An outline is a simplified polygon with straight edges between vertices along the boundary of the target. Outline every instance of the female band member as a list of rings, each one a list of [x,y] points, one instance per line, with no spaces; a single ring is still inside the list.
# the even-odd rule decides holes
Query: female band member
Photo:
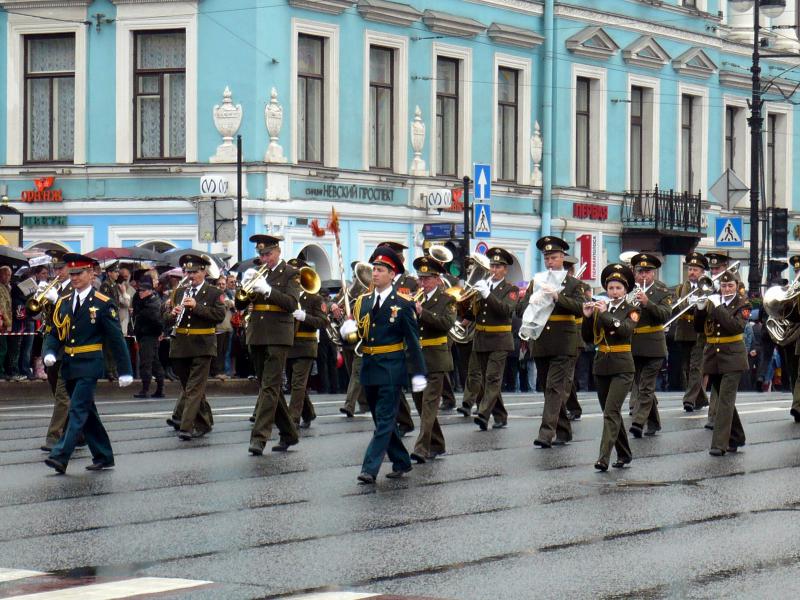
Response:
[[[604,472],[608,469],[612,447],[616,447],[617,459],[612,466],[620,469],[631,462],[632,455],[621,413],[621,408],[632,383],[635,371],[631,348],[631,339],[640,314],[638,308],[626,302],[626,294],[634,287],[634,274],[629,267],[618,263],[609,265],[602,271],[601,280],[610,301],[601,300],[583,304],[583,311],[585,318],[582,325],[582,336],[588,342],[598,347],[593,366],[599,401],[604,414],[603,429],[599,457],[594,468]]]

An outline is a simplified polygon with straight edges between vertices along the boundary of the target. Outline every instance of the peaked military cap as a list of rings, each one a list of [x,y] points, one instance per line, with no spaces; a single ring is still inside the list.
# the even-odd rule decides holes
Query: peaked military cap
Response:
[[[607,289],[609,283],[615,281],[622,283],[628,293],[633,288],[635,279],[632,270],[627,266],[620,263],[613,263],[605,267],[601,274],[601,281],[604,289]]]
[[[58,249],[49,249],[45,251],[45,254],[49,256],[53,259],[52,263],[54,268],[62,268],[65,264],[63,258],[66,253],[64,250]]]
[[[179,262],[184,271],[189,272],[199,271],[211,265],[209,260],[204,257],[192,254],[185,254],[180,257]]]
[[[686,255],[685,260],[685,264],[691,266],[696,266],[706,270],[710,267],[709,266],[708,261],[704,255],[698,252],[693,252]]]
[[[106,265],[105,269],[104,269],[106,272],[119,271],[119,262],[118,260],[110,263],[111,264]]]
[[[730,271],[730,270],[726,270],[719,276],[719,281],[722,283],[738,282],[738,278],[736,273]]]
[[[432,276],[437,276],[444,273],[444,268],[440,263],[426,256],[417,258],[413,262],[413,266],[419,277]]]
[[[390,241],[384,241],[379,243],[378,246],[388,246],[394,250],[398,254],[402,255],[403,251],[408,249],[407,246],[399,242],[388,240]]]
[[[707,260],[710,267],[718,267],[725,266],[729,263],[729,258],[727,255],[719,253],[715,253],[706,253],[705,256]]]
[[[566,253],[569,249],[569,244],[560,238],[553,236],[546,236],[539,239],[536,243],[537,248],[543,253],[556,252],[562,252]]]
[[[402,259],[394,249],[387,245],[379,245],[372,254],[369,260],[370,264],[377,265],[382,265],[387,267],[394,271],[397,275],[405,272],[405,270]]]
[[[571,266],[573,266],[577,265],[578,261],[577,257],[570,255],[565,255],[565,256],[563,260],[564,264]]]
[[[789,262],[791,266],[795,269],[800,269],[800,255],[794,255],[789,258]]]
[[[287,262],[289,265],[298,269],[309,266],[307,262],[303,259],[298,257],[288,260]]]
[[[64,253],[62,259],[68,268],[70,274],[77,274],[84,270],[92,268],[99,263],[91,257],[76,253]]]
[[[512,255],[504,249],[499,247],[492,247],[487,250],[486,255],[489,259],[491,264],[503,264],[509,266],[514,264],[514,260]]]
[[[279,243],[285,239],[281,236],[277,235],[255,234],[250,237],[249,241],[256,244],[256,249],[260,254],[279,246]]]
[[[656,269],[660,268],[662,264],[659,258],[652,254],[644,253],[639,253],[631,258],[631,266],[635,268],[646,269]]]

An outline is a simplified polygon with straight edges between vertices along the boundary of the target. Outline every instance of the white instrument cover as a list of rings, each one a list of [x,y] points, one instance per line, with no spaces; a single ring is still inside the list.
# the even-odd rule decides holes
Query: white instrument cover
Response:
[[[565,279],[568,274],[566,270],[557,271],[549,270],[535,274],[532,282],[533,288],[528,305],[523,313],[520,338],[537,340],[554,309],[555,301],[552,295],[553,291],[563,289]]]

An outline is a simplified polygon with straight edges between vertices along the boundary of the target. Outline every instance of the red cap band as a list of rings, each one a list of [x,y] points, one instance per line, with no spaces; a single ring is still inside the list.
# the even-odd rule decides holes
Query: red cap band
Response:
[[[397,266],[393,260],[387,256],[383,255],[378,255],[372,260],[372,264],[379,263],[383,263],[389,266],[392,270],[397,271]]]
[[[87,269],[92,267],[93,263],[89,261],[72,261],[67,263],[67,267],[73,269]]]

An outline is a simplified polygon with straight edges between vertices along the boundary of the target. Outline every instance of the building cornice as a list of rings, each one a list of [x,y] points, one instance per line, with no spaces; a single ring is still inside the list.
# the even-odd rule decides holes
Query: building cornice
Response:
[[[0,0],[0,8],[10,11],[25,9],[29,10],[34,9],[69,8],[70,7],[86,7],[94,0]]]
[[[531,30],[498,23],[492,23],[489,27],[487,33],[488,37],[496,43],[529,49],[540,45],[545,41],[543,36]]]
[[[289,5],[298,8],[307,9],[330,14],[340,14],[355,4],[355,0],[288,0]]]
[[[483,7],[488,6],[499,8],[532,15],[542,15],[544,11],[543,3],[530,0],[464,0],[467,2],[480,5]]]
[[[406,27],[419,20],[422,16],[422,12],[409,5],[385,0],[359,0],[357,7],[358,12],[366,20],[384,23]]]
[[[422,19],[426,26],[434,32],[456,37],[473,37],[485,31],[487,27],[481,22],[471,18],[451,14],[439,11],[425,10]]]

